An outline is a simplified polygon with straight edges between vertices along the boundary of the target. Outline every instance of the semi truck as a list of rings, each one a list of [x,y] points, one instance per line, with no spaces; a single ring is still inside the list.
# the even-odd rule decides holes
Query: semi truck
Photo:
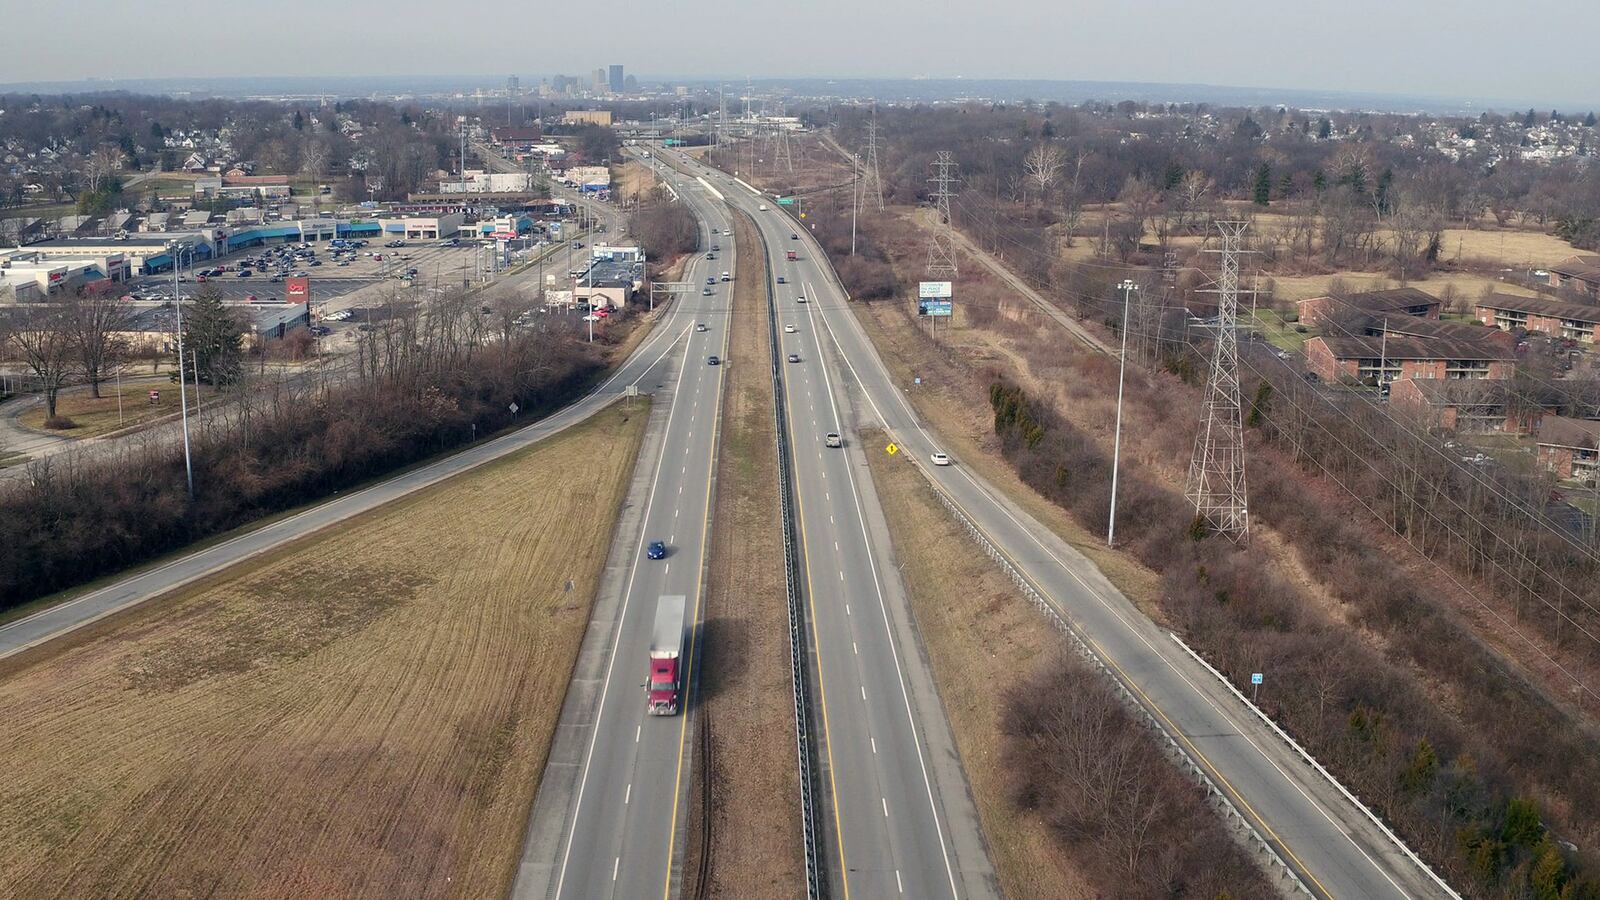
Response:
[[[787,260],[794,261],[798,259],[797,255],[797,251],[793,250],[786,251],[786,256]]]
[[[649,653],[649,675],[647,685],[647,712],[652,715],[674,715],[678,713],[681,681],[681,666],[686,600],[685,595],[662,595],[659,599],[652,631]]]

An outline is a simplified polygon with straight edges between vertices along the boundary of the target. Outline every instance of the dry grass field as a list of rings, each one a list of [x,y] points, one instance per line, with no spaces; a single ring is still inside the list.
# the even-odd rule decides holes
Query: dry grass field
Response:
[[[170,415],[176,417],[181,411],[178,385],[165,382],[125,383],[121,386],[120,410],[117,384],[113,381],[101,386],[102,398],[93,398],[86,387],[61,394],[58,400],[58,415],[72,420],[74,427],[60,430],[45,428],[45,407],[41,404],[20,414],[17,420],[25,426],[69,438],[89,438],[144,424]],[[186,385],[192,416],[197,407],[197,397],[209,400],[217,393],[209,386],[203,385],[199,394],[193,385]],[[152,390],[159,390],[159,399],[153,403],[148,398]]]
[[[142,897],[482,897],[503,895],[514,872],[523,831],[648,414],[617,407],[519,454],[460,476],[43,648],[0,667],[0,893],[9,898]]]
[[[1092,898],[1098,893],[1054,846],[1048,827],[1037,815],[1020,813],[1007,793],[1008,776],[1001,765],[1001,719],[1009,690],[1026,682],[1053,653],[1065,652],[1065,643],[935,500],[924,478],[909,461],[869,452],[868,457],[898,557],[902,562],[913,613],[924,643],[975,800],[1001,888],[1009,897]],[[862,439],[873,444],[877,438],[864,432]]]

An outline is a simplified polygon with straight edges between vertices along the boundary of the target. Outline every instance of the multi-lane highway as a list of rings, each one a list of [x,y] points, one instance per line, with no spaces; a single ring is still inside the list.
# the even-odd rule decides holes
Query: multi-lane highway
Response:
[[[927,664],[918,644],[881,509],[866,468],[863,446],[852,437],[858,418],[837,357],[827,350],[830,340],[808,292],[828,287],[818,281],[815,249],[792,237],[787,219],[759,210],[749,191],[724,176],[710,174],[708,180],[754,218],[764,238],[773,279],[780,327],[779,350],[784,362],[783,385],[789,421],[806,602],[813,646],[821,736],[821,775],[828,808],[822,811],[829,876],[838,897],[982,897],[998,895],[977,817]],[[828,432],[845,434],[842,448],[824,446]],[[670,179],[682,190],[693,190],[694,181],[675,175]],[[797,260],[787,260],[787,251],[799,249]]]
[[[1327,897],[1450,896],[1451,891],[1356,802],[1280,737],[1178,642],[1143,615],[1081,555],[957,461],[951,467],[924,467],[933,481],[982,529],[1178,739],[1315,895]],[[845,293],[826,265],[802,266],[785,280],[800,280],[809,303],[785,308],[786,318],[807,330],[784,336],[807,362],[845,383],[813,394],[805,377],[791,379],[798,433],[805,433],[814,406],[821,430],[836,415],[825,399],[829,393],[860,398],[854,418],[843,416],[839,430],[848,437],[856,425],[871,424],[884,428],[904,451],[925,462],[941,444],[916,415],[855,317],[847,310]],[[850,600],[850,627],[866,628],[857,603],[875,604],[872,586],[884,584],[882,566],[845,548],[853,524],[842,519],[834,497],[854,491],[842,467],[830,467],[826,450],[810,450],[805,498],[819,648],[825,680],[841,650],[826,611],[833,602],[822,583],[830,576]],[[854,791],[870,791],[881,777],[913,794],[921,758],[906,745],[885,776],[870,768],[848,773],[838,755],[860,738],[864,724],[891,729],[892,665],[850,659],[865,679],[890,679],[883,707],[873,707],[870,685],[848,730],[831,714],[833,733],[828,743],[839,785],[838,807],[847,821],[861,805]],[[864,837],[845,820],[841,845],[848,868],[881,865],[885,857],[919,861],[919,896],[935,896],[939,855],[932,824],[890,832]],[[774,242],[773,253],[798,246],[801,257],[821,261],[821,248],[773,204],[717,175],[713,183],[730,186],[729,197],[756,216]],[[823,481],[831,536],[811,524],[820,514],[814,488]],[[840,691],[828,680],[830,710],[842,709]],[[796,457],[807,464],[807,448],[800,445]],[[875,896],[884,880],[873,879]]]
[[[686,696],[676,717],[647,715],[643,687],[655,607],[662,594],[688,597],[687,628],[697,634],[718,436],[724,366],[708,364],[709,356],[725,359],[731,283],[717,282],[710,297],[701,293],[706,277],[736,268],[732,238],[711,235],[728,227],[721,203],[701,189],[687,197],[701,220],[701,247],[723,244],[715,262],[696,255],[685,276],[695,289],[678,301],[681,315],[706,329],[691,326],[659,396],[667,405],[663,435],[655,458],[640,457],[654,467],[641,499],[643,511],[635,528],[620,528],[612,559],[626,573],[614,581],[621,598],[600,597],[535,805],[513,895],[530,898],[663,897],[678,883],[682,842],[678,839],[691,765],[697,639],[688,641],[683,662]],[[657,539],[668,546],[665,559],[648,560],[643,548]]]

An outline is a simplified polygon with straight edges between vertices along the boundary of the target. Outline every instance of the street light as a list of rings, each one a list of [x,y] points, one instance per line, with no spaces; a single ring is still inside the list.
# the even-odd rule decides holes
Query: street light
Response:
[[[194,499],[194,486],[189,427],[187,411],[187,395],[185,383],[183,332],[181,309],[182,298],[179,286],[179,274],[180,262],[184,253],[188,254],[191,267],[195,249],[192,245],[180,245],[174,242],[167,246],[172,257],[174,290],[174,304],[176,312],[177,349],[178,360],[181,414],[188,495],[192,503]]]
[[[1129,302],[1132,291],[1139,288],[1132,280],[1124,280],[1118,286],[1124,294],[1124,305],[1121,326],[1121,345],[1113,462],[1110,507],[1107,538],[1108,547],[1114,546],[1114,536],[1120,451],[1120,436],[1122,420],[1123,393],[1126,365],[1126,348],[1129,323]]]

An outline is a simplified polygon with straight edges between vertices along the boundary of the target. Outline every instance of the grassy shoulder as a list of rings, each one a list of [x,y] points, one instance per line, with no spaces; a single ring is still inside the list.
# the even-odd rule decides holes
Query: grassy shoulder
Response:
[[[1002,724],[1008,693],[1036,673],[1051,656],[1062,651],[1062,640],[936,501],[921,474],[908,459],[869,452],[870,466],[904,576],[918,631],[922,637],[975,800],[1002,892],[1009,897],[1091,898],[1102,895],[1055,845],[1048,826],[1041,816],[1019,809],[1006,792],[1011,776],[1002,764]],[[882,434],[862,433],[867,444],[881,443]]]
[[[46,410],[42,404],[20,414],[17,421],[24,426],[68,438],[81,439],[99,436],[149,423],[181,412],[181,400],[178,386],[167,382],[147,380],[139,383],[123,383],[120,387],[113,381],[101,385],[101,397],[93,397],[86,386],[59,395],[57,416],[72,421],[69,428],[46,428]],[[216,392],[209,386],[203,386],[197,395],[194,385],[186,385],[192,412],[198,405],[198,397],[212,398]],[[156,400],[151,399],[152,391],[157,394]]]
[[[215,893],[360,896],[479,896],[504,893],[514,872],[526,815],[543,764],[648,415],[614,407],[542,443],[315,535],[78,634],[0,670],[0,754],[9,776],[0,793],[0,862],[11,896]]]
[[[713,318],[712,327],[730,328],[703,639],[703,659],[699,687],[701,727],[709,730],[709,760],[704,745],[697,759],[685,896],[694,896],[701,854],[706,854],[704,897],[796,897],[804,876],[790,681],[787,608],[779,511],[773,390],[769,374],[770,342],[767,330],[764,260],[754,228],[740,217],[735,228],[741,266],[725,325]]]

